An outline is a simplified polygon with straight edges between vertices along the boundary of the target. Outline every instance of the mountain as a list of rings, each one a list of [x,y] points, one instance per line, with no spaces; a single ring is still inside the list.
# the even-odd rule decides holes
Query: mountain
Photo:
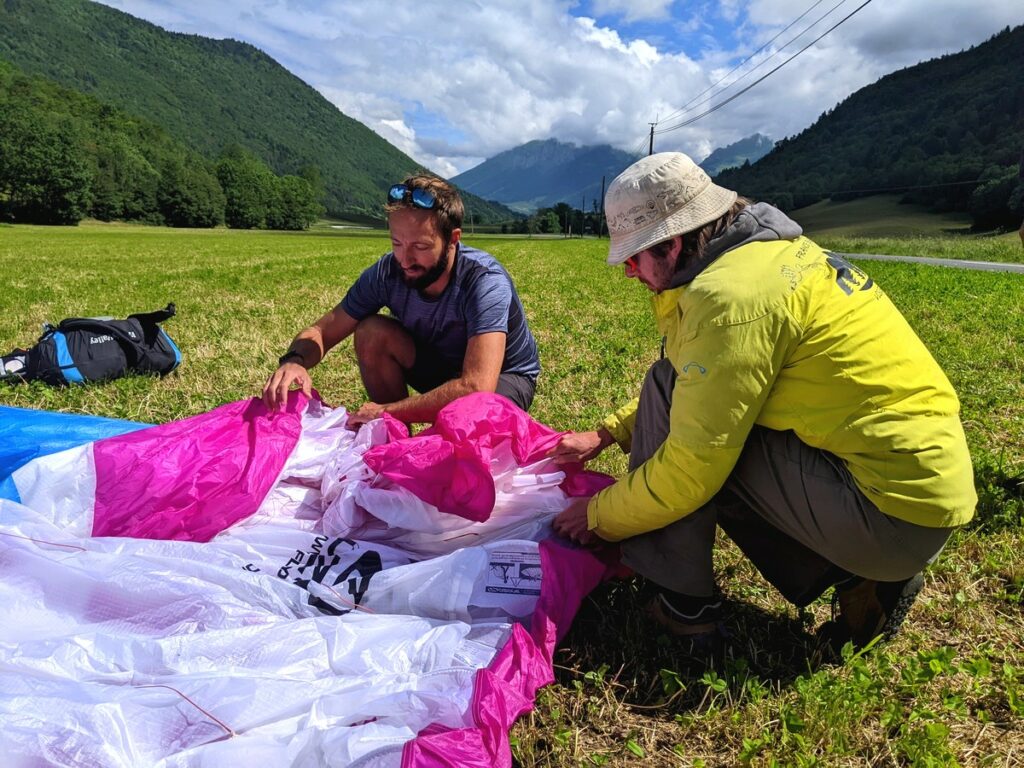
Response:
[[[725,147],[716,149],[699,164],[709,176],[715,176],[724,169],[742,166],[745,162],[754,163],[770,151],[776,143],[768,137],[759,133],[755,134]]]
[[[501,153],[452,179],[461,188],[486,198],[498,201],[517,211],[527,212],[565,202],[576,208],[592,209],[595,202],[600,205],[603,176],[607,184],[637,158],[607,145],[581,147],[553,139],[532,141]]]
[[[1024,89],[1020,80],[1024,67],[1024,26],[1003,30],[981,45],[897,71],[852,94],[798,135],[779,141],[771,152],[753,165],[723,170],[715,181],[749,196],[770,201],[786,209],[798,208],[825,199],[848,200],[876,193],[902,193],[904,201],[925,204],[938,211],[969,211],[977,226],[1018,226],[1024,211],[1024,186],[1017,174],[1024,141]]]
[[[160,125],[171,135],[211,159],[234,144],[252,151],[278,173],[296,174],[308,166],[318,166],[326,191],[324,202],[330,214],[380,217],[385,188],[419,167],[416,162],[363,125],[340,112],[329,101],[260,50],[245,43],[170,32],[109,7],[84,0],[3,0],[0,4],[0,56],[29,74],[42,76]],[[478,223],[506,220],[513,214],[501,207],[467,196],[466,202]]]
[[[479,195],[501,202],[514,210],[527,213],[565,201],[578,210],[581,204],[589,211],[596,200],[600,206],[602,186],[601,177],[605,178],[605,186],[638,158],[607,145],[580,146],[549,139],[532,141],[501,153],[452,179],[460,187]],[[761,134],[755,134],[726,147],[717,149],[701,164],[710,175],[714,175],[723,168],[742,165],[745,161],[754,162],[766,154],[773,146],[772,140]]]

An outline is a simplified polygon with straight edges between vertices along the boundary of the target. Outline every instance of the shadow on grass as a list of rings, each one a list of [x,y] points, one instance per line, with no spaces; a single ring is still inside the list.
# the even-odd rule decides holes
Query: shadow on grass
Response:
[[[640,579],[603,583],[584,602],[556,655],[557,682],[571,688],[581,680],[596,685],[609,684],[616,689],[615,697],[625,706],[644,709],[665,707],[670,714],[680,714],[703,707],[714,696],[733,704],[788,687],[797,679],[832,661],[823,655],[807,619],[774,614],[746,602],[723,600],[723,624],[728,636],[721,652],[712,659],[692,657],[688,641],[669,634],[646,615],[645,606],[655,593]]]
[[[1024,474],[1010,475],[1000,463],[996,464],[975,460],[975,486],[978,496],[978,504],[974,518],[968,526],[972,529],[977,529],[987,533],[993,533],[1012,528],[1018,528],[1024,524]]]

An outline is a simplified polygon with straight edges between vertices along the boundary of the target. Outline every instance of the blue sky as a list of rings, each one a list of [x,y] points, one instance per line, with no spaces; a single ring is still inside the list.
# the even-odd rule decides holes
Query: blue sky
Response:
[[[704,50],[716,48],[731,51],[739,47],[740,41],[736,35],[737,23],[743,16],[743,6],[736,4],[704,3],[622,3],[588,0],[576,4],[570,11],[573,16],[594,18],[599,25],[616,30],[625,41],[644,40],[665,53],[682,53],[694,59],[700,58]]]
[[[648,122],[659,121],[655,149],[685,151],[699,160],[717,148],[759,131],[775,140],[796,134],[852,92],[897,69],[977,44],[1004,28],[1024,22],[1020,0],[874,0],[800,56],[725,107],[686,126],[674,128],[756,80],[862,4],[864,0],[725,0],[721,2],[650,0],[250,0],[102,0],[107,4],[174,31],[243,40],[260,48],[320,92],[346,114],[362,122],[431,170],[450,177],[500,152],[532,140],[552,138],[584,145],[608,143],[627,151],[645,151]],[[754,53],[752,60],[730,74],[735,66]],[[678,111],[706,91],[688,111]]]

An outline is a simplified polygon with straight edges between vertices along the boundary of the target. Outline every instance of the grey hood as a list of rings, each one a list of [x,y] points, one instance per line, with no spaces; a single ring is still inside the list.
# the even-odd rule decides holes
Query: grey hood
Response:
[[[675,274],[670,287],[675,288],[689,283],[712,262],[725,253],[749,243],[779,240],[791,240],[800,236],[803,230],[798,224],[781,211],[768,203],[758,202],[744,208],[725,231],[709,242],[701,259],[686,265]]]

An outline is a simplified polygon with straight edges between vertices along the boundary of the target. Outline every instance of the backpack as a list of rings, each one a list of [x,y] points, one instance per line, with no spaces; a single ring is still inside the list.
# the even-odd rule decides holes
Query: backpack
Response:
[[[0,378],[16,378],[31,381],[36,379],[55,386],[115,379],[130,373],[140,373],[165,375],[176,369],[181,361],[181,352],[159,324],[176,314],[175,305],[171,303],[164,309],[146,313],[132,314],[122,321],[109,318],[69,318],[61,321],[57,326],[45,325],[43,334],[34,346],[27,350],[16,350],[0,360]]]

